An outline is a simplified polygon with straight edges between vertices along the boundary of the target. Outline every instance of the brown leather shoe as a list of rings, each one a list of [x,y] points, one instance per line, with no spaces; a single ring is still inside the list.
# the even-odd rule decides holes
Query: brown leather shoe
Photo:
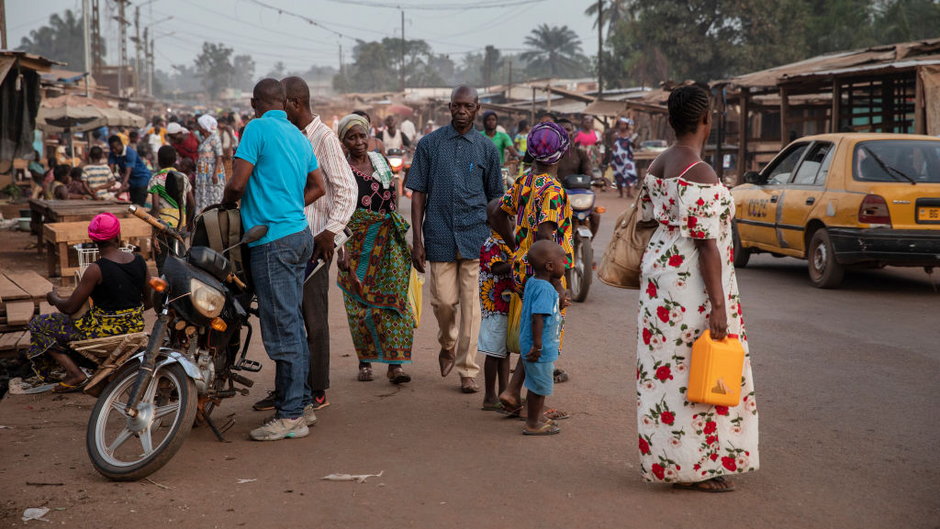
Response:
[[[455,365],[456,358],[455,349],[446,350],[442,349],[439,354],[439,361],[441,376],[446,377],[451,372]]]
[[[479,387],[475,381],[475,379],[471,377],[461,377],[461,391],[464,393],[475,393],[479,391]]]

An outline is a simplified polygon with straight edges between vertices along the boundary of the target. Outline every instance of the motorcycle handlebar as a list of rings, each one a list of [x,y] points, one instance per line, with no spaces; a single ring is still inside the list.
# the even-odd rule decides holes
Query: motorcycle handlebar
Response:
[[[168,226],[157,219],[135,204],[133,204],[128,207],[129,212],[136,217],[144,221],[161,232],[167,233],[179,240],[182,241],[182,237]]]

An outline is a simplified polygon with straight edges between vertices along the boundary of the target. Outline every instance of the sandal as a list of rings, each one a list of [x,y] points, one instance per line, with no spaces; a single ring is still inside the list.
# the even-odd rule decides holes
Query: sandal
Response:
[[[402,370],[403,369],[399,367],[387,372],[387,376],[389,380],[392,384],[399,385],[405,383],[411,382],[411,377]]]
[[[560,429],[554,422],[548,421],[543,423],[537,429],[530,429],[528,426],[524,427],[522,431],[523,435],[534,436],[543,436],[554,435],[560,433]]]
[[[486,411],[490,411],[503,412],[505,409],[501,402],[497,401],[494,403],[490,403],[484,402],[480,410]]]
[[[563,383],[569,381],[569,376],[567,372],[561,369],[555,369],[553,373],[553,379],[555,383]]]
[[[718,476],[713,478],[699,482],[687,483],[674,483],[672,488],[683,490],[689,490],[702,492],[715,493],[731,492],[735,490],[735,485],[723,476]],[[710,485],[710,483],[715,483],[721,485],[721,487],[715,487]]]
[[[374,377],[373,372],[371,367],[360,367],[357,379],[359,381],[365,382],[366,381],[373,381]]]
[[[80,392],[87,383],[91,377],[86,377],[83,381],[77,384],[73,385],[67,384],[63,382],[58,382],[52,389],[53,393],[61,394],[68,393]]]
[[[562,410],[551,408],[543,412],[543,416],[547,419],[556,421],[570,418],[570,414]]]

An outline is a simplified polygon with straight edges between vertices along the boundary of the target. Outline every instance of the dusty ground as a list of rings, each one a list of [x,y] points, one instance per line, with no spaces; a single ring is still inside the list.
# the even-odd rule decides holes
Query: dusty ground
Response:
[[[228,400],[219,412],[237,412],[238,423],[227,435],[231,443],[219,444],[205,428],[196,429],[174,459],[147,482],[119,484],[105,481],[92,469],[84,448],[85,425],[93,400],[84,396],[8,396],[0,405],[0,441],[0,527],[23,526],[18,517],[26,507],[45,506],[55,509],[47,517],[58,526],[103,528],[120,527],[359,527],[726,527],[940,528],[940,465],[937,379],[940,374],[940,297],[922,270],[865,271],[850,275],[843,290],[821,292],[808,285],[804,262],[760,256],[739,273],[761,412],[761,471],[738,479],[739,491],[722,495],[682,492],[643,483],[637,471],[633,367],[636,293],[595,284],[587,303],[574,306],[568,315],[568,348],[562,361],[573,380],[559,387],[552,404],[574,413],[554,438],[523,438],[520,423],[478,410],[482,397],[459,394],[456,376],[442,380],[437,372],[435,326],[430,315],[417,333],[413,383],[400,390],[383,381],[355,382],[356,361],[337,290],[333,291],[330,320],[333,333],[332,406],[320,412],[320,423],[306,439],[263,444],[246,441],[247,432],[264,417],[249,407],[272,384],[273,369],[261,371],[252,395]],[[597,247],[599,256],[608,241],[612,219],[623,203],[607,194],[600,201],[609,208]],[[379,473],[385,474],[364,484],[320,481],[329,473]],[[258,341],[253,349],[257,360],[265,357]],[[26,482],[54,482],[63,486],[33,486]]]

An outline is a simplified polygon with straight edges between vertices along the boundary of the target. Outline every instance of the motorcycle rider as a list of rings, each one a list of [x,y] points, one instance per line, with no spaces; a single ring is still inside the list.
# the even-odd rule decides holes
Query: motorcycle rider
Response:
[[[559,181],[564,183],[566,177],[573,174],[592,175],[592,170],[591,161],[589,155],[584,151],[575,147],[569,148],[558,164],[557,175]],[[574,125],[570,120],[562,118],[557,121],[568,133],[569,137],[574,145],[574,138],[577,134],[577,130]],[[600,214],[592,210],[590,214],[589,226],[593,238],[597,233],[601,218]]]

